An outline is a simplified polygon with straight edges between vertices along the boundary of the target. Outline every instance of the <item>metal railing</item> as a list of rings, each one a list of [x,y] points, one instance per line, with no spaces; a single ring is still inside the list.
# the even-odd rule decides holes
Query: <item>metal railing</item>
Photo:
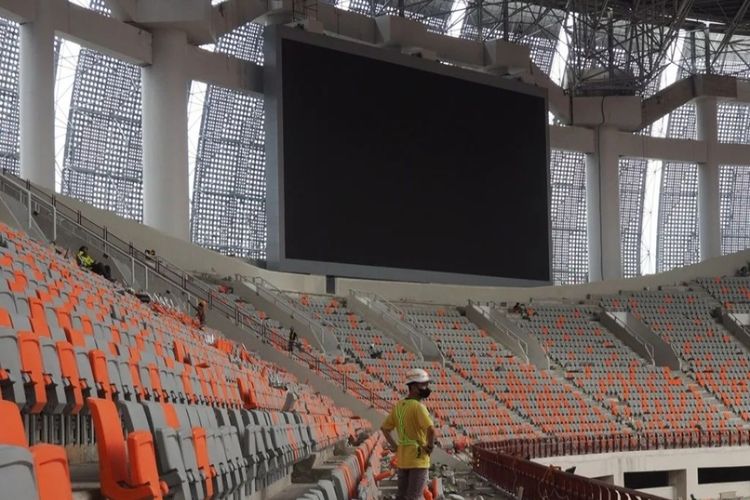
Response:
[[[532,462],[521,457],[480,448],[474,448],[474,470],[480,475],[490,480],[512,494],[517,494],[526,499],[561,498],[568,500],[665,500],[664,498],[616,486],[596,480],[579,476],[551,467]]]
[[[7,172],[1,172],[0,177],[0,188],[5,193],[13,196],[28,207],[28,227],[32,226],[35,213],[48,212],[52,222],[52,241],[57,239],[58,226],[68,223],[102,246],[103,251],[126,258],[131,263],[132,277],[135,281],[136,269],[141,269],[145,277],[145,284],[144,288],[148,288],[148,275],[158,277],[186,294],[188,298],[193,298],[206,301],[210,309],[215,310],[233,321],[239,326],[247,328],[260,337],[266,339],[282,350],[288,345],[288,340],[269,329],[237,304],[230,301],[209,284],[202,281],[161,257],[148,255],[110,232],[106,226],[101,226],[84,216],[81,212],[66,205],[55,197]],[[388,410],[391,404],[371,389],[337,369],[335,365],[310,353],[298,350],[290,354],[294,359],[305,364],[311,369],[339,385],[347,392],[354,394],[360,399],[379,409]]]
[[[481,310],[484,317],[491,322],[494,327],[515,341],[519,346],[524,356],[527,363],[529,362],[529,347],[527,342],[519,337],[515,332],[500,323],[492,316],[491,311],[494,306],[488,304],[486,305],[473,301],[469,299],[468,304]],[[487,307],[485,315],[485,307]]]
[[[278,307],[288,315],[298,321],[304,324],[314,335],[319,346],[322,351],[326,353],[326,339],[337,339],[335,331],[332,327],[323,325],[310,316],[307,312],[297,306],[293,299],[277,287],[263,278],[255,276],[249,279],[257,294]]]
[[[399,330],[399,334],[409,340],[412,346],[419,354],[422,358],[424,355],[424,345],[425,339],[423,334],[417,330],[417,328],[408,321],[406,313],[383,297],[376,293],[356,290],[351,289],[349,294],[355,299],[360,298],[361,301],[367,305],[372,314],[376,314],[390,323],[395,328]]]
[[[637,342],[642,345],[650,357],[653,366],[655,359],[654,347],[650,344],[642,339],[640,337],[637,333],[633,332],[631,328],[628,326],[627,322],[622,319],[615,313],[610,313],[609,311],[605,311],[609,317],[619,326],[624,330]]]
[[[508,491],[515,492],[520,486],[524,491],[524,498],[545,498],[548,493],[554,491],[557,495],[566,494],[569,499],[585,499],[626,498],[648,500],[662,500],[658,497],[618,487],[535,463],[530,460],[555,457],[624,452],[718,447],[723,446],[750,446],[750,429],[712,429],[714,430],[654,431],[634,433],[618,433],[594,436],[590,435],[509,439],[503,441],[475,444],[473,450],[475,471],[493,481]]]

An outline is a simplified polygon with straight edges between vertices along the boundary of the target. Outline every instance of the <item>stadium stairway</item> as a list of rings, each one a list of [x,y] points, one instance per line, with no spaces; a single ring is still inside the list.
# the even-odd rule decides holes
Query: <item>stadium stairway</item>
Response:
[[[489,305],[474,304],[470,302],[465,311],[467,318],[479,327],[486,331],[497,342],[518,357],[530,363],[540,370],[545,370],[549,368],[550,362],[548,357],[537,337],[530,335],[510,320],[499,310]]]
[[[228,338],[245,344],[250,348],[256,351],[263,359],[282,367],[308,384],[322,394],[329,397],[339,406],[350,409],[353,413],[369,420],[377,427],[385,417],[384,410],[372,407],[350,394],[342,390],[340,385],[321,375],[312,367],[295,362],[288,353],[278,349],[269,343],[264,342],[252,332],[238,325],[232,320],[215,310],[210,310],[207,318],[209,325],[222,331]],[[435,464],[445,464],[457,470],[466,470],[468,465],[441,449],[437,448],[433,456]]]
[[[315,321],[303,310],[295,306],[295,302],[282,291],[264,279],[256,277],[250,282],[238,280],[230,282],[235,294],[253,304],[257,309],[265,312],[268,316],[273,318],[287,328],[293,327],[301,338],[306,338],[311,345],[321,352],[330,356],[336,356],[342,354],[335,336],[329,333]]]
[[[438,347],[432,339],[404,320],[403,313],[398,307],[377,294],[360,292],[351,290],[346,303],[351,310],[359,315],[366,321],[393,338],[396,342],[410,350],[426,361],[444,362],[444,358]]]

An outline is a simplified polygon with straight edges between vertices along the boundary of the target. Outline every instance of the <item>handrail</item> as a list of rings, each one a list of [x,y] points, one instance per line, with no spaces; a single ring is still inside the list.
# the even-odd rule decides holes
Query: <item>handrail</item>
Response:
[[[19,201],[23,204],[24,194],[29,208],[29,224],[32,217],[32,208],[34,204],[48,207],[52,215],[54,239],[56,239],[57,225],[61,220],[65,220],[84,231],[103,245],[105,252],[115,252],[128,258],[133,266],[137,264],[143,267],[146,274],[152,273],[190,296],[206,301],[210,309],[214,309],[233,321],[239,326],[247,328],[260,337],[272,340],[275,345],[283,349],[287,344],[288,340],[271,331],[246,312],[235,303],[231,303],[211,286],[162,258],[148,256],[131,243],[127,243],[109,231],[106,226],[101,226],[87,218],[79,211],[69,207],[55,197],[45,192],[7,172],[1,172],[0,177],[0,187],[11,187],[17,189]],[[292,353],[292,357],[306,364],[312,369],[339,384],[346,391],[352,391],[361,399],[370,403],[373,407],[387,411],[390,406],[389,402],[346,374],[336,369],[335,366],[309,353],[298,350]]]
[[[577,455],[728,446],[750,446],[750,429],[710,429],[712,430],[652,431],[633,433],[618,433],[602,435],[555,436],[532,438],[518,438],[495,442],[480,443],[473,446],[475,471],[509,491],[515,491],[519,486],[524,488],[524,497],[535,498],[545,498],[545,491],[565,492],[572,499],[609,498],[621,498],[662,500],[658,497],[614,486],[568,473],[530,461],[535,459]]]
[[[486,442],[473,445],[477,448],[533,459],[580,455],[625,452],[701,448],[723,446],[750,446],[750,429],[741,428],[719,429],[624,432],[594,435],[549,436],[530,438],[516,438],[493,442]]]
[[[249,278],[257,293],[285,311],[288,315],[293,316],[296,320],[305,324],[315,336],[322,351],[326,353],[325,340],[328,337],[336,339],[335,331],[332,327],[323,325],[310,316],[307,312],[297,306],[293,300],[277,287],[263,278],[258,276]]]
[[[400,329],[402,334],[408,338],[421,357],[424,357],[424,335],[418,331],[416,327],[406,319],[407,317],[406,313],[383,297],[376,293],[351,289],[349,293],[354,297],[363,297],[370,300],[369,309],[383,318],[387,318],[395,327]],[[373,303],[379,303],[384,306],[382,309],[373,307]]]
[[[514,332],[505,326],[501,324],[492,316],[490,311],[497,308],[497,307],[488,302],[489,312],[483,316],[486,318],[498,329],[515,340],[519,344],[528,364],[529,360],[528,349],[528,343],[522,339]],[[469,305],[475,305],[481,307],[486,307],[469,299]]]
[[[653,364],[655,362],[654,351],[654,347],[650,343],[646,342],[640,338],[637,334],[632,334],[632,329],[628,326],[626,322],[619,318],[616,314],[605,311],[605,313],[609,313],[608,316],[613,319],[618,325],[626,331],[630,333],[633,338],[642,345],[643,345],[646,350],[651,358]]]
[[[630,500],[667,500],[661,497],[613,485],[589,478],[572,474],[553,467],[532,462],[520,457],[475,447],[474,452],[474,472],[488,479],[512,494],[522,491],[523,498],[539,499],[544,498],[563,498],[571,500],[611,499]]]

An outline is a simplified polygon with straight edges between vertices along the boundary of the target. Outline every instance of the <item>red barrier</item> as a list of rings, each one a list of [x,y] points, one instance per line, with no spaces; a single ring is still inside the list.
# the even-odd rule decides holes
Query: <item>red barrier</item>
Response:
[[[706,430],[655,431],[635,433],[622,433],[594,436],[587,435],[573,436],[545,437],[530,439],[511,439],[503,441],[477,444],[473,447],[474,465],[475,471],[509,492],[516,493],[521,486],[524,491],[524,498],[553,498],[564,495],[569,499],[594,500],[603,499],[664,500],[659,497],[618,487],[535,463],[530,459],[627,451],[637,451],[750,445],[750,429],[712,429]]]

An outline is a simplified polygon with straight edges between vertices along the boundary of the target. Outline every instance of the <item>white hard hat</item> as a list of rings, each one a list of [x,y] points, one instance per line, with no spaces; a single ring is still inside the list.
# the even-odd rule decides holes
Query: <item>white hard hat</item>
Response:
[[[425,370],[421,369],[412,369],[407,372],[406,377],[406,384],[408,385],[412,383],[423,383],[430,382],[431,380],[428,374]]]

